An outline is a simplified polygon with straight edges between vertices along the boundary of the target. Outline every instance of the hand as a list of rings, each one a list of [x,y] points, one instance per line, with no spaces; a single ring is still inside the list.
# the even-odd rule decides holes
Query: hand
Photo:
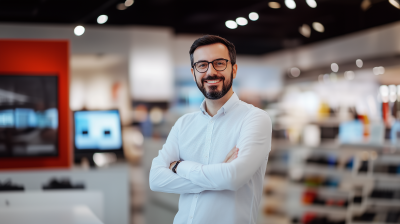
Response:
[[[228,154],[225,159],[223,163],[229,163],[231,162],[238,157],[239,148],[238,148],[235,146]]]
[[[173,161],[170,165],[169,169],[172,170],[172,169],[177,162],[176,160],[174,163]]]

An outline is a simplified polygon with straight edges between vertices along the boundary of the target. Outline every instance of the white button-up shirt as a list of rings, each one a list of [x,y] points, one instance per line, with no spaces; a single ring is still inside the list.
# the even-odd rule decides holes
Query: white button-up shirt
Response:
[[[203,224],[207,223],[230,224],[255,224],[259,213],[260,202],[262,195],[264,178],[270,149],[272,128],[270,119],[266,112],[242,101],[234,93],[228,101],[220,108],[215,116],[211,117],[205,110],[205,100],[201,105],[201,111],[187,114],[178,119],[171,131],[166,142],[157,157],[153,159],[150,175],[150,187],[152,191],[180,194],[179,210],[174,219],[174,224]],[[235,145],[239,148],[238,158],[229,163],[222,163],[227,155]],[[183,160],[178,166],[176,175],[169,168],[171,162]]]

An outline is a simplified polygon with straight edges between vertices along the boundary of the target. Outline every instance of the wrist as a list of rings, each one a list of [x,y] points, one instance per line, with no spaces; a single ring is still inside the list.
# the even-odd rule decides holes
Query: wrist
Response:
[[[175,173],[177,173],[176,170],[178,166],[181,161],[176,161],[174,167],[173,165],[172,171]]]

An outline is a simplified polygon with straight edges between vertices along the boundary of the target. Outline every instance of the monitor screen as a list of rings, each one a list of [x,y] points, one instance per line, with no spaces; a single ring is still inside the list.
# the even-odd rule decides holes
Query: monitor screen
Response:
[[[79,152],[99,151],[120,150],[122,149],[122,145],[121,126],[120,118],[118,110],[110,110],[106,111],[75,111],[74,114],[75,134],[74,136],[75,150]]]
[[[0,75],[0,157],[48,156],[58,156],[58,94],[57,90],[58,80],[57,76]]]

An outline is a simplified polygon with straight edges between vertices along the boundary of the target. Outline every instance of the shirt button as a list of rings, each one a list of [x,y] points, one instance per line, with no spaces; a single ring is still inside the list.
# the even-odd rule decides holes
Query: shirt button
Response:
[[[207,154],[205,157],[208,158]]]
[[[192,216],[190,216],[190,219],[192,219]]]

